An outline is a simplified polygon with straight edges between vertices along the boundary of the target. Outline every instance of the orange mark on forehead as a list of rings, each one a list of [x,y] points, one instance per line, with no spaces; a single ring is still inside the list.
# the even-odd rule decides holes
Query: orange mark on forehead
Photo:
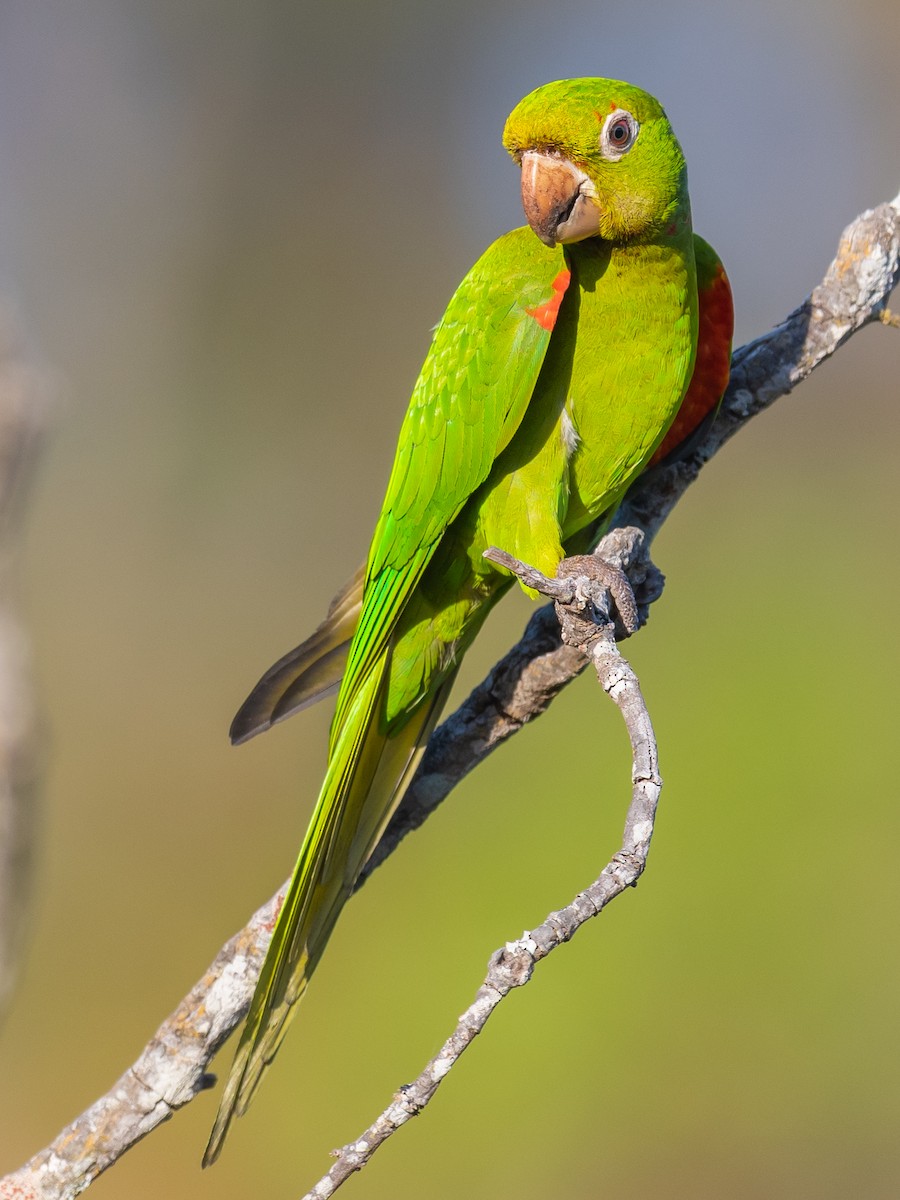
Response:
[[[552,284],[552,295],[550,299],[537,307],[526,309],[527,314],[534,318],[541,327],[548,331],[552,331],[555,325],[562,300],[570,280],[570,271],[565,269],[557,275]]]
[[[613,112],[617,110],[618,106],[616,102],[612,101],[610,104],[610,112]]]

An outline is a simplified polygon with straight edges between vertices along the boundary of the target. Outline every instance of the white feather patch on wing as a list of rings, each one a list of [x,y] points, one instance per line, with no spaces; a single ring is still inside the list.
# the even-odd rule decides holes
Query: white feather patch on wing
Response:
[[[571,414],[568,405],[563,409],[561,420],[561,436],[563,445],[566,452],[567,458],[571,458],[579,445],[580,439]]]

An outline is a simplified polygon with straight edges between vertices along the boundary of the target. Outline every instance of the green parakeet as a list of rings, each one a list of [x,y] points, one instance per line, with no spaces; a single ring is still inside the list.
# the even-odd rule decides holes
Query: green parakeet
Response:
[[[496,240],[465,277],[436,330],[401,429],[396,456],[364,571],[352,578],[314,635],[265,674],[236,717],[231,736],[239,742],[339,687],[330,738],[327,774],[282,905],[203,1163],[215,1161],[233,1116],[243,1113],[274,1054],[347,898],[404,792],[449,692],[462,656],[512,577],[482,557],[494,545],[552,576],[567,550],[581,551],[655,453],[667,450],[719,402],[727,376],[731,331],[730,291],[716,255],[692,233],[684,156],[661,106],[647,93],[624,82],[592,78],[549,83],[530,94],[511,112],[502,142],[521,170],[522,200],[528,224]],[[672,426],[687,393],[682,421]]]

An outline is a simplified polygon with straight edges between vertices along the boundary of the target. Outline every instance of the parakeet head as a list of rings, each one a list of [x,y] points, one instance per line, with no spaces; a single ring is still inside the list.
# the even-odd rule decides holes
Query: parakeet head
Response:
[[[504,145],[522,169],[522,201],[529,225],[545,244],[570,243],[597,236],[609,241],[643,240],[685,232],[691,227],[684,156],[663,109],[651,95],[627,83],[598,77],[551,82],[526,95],[509,117],[503,135]]]

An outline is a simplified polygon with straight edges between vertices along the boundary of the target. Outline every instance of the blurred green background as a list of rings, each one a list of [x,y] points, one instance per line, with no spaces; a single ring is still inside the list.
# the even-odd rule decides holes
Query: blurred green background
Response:
[[[443,303],[483,246],[520,219],[516,173],[498,145],[504,116],[524,92],[554,77],[604,73],[640,83],[663,99],[688,153],[696,226],[723,254],[734,284],[740,341],[771,327],[818,281],[846,221],[900,187],[900,108],[895,76],[900,10],[893,0],[695,3],[503,0],[208,3],[158,0],[6,0],[0,9],[0,291],[15,298],[37,354],[57,370],[64,389],[28,511],[23,597],[47,731],[37,886],[28,955],[14,1009],[0,1032],[0,1168],[12,1170],[112,1083],[230,935],[288,873],[322,772],[328,712],[312,711],[238,751],[225,740],[230,715],[263,668],[309,631],[366,548],[410,388]],[[873,327],[726,449],[683,503],[655,547],[669,589],[630,651],[655,715],[666,788],[649,874],[507,1003],[424,1116],[395,1139],[345,1193],[369,1200],[388,1196],[895,1197],[900,1189],[897,912],[900,817],[891,760],[898,670],[896,541],[899,334]],[[617,847],[630,778],[624,733],[594,684],[584,678],[539,722],[478,771],[350,904],[272,1076],[212,1172],[198,1171],[216,1097],[202,1097],[95,1184],[98,1198],[297,1196],[328,1168],[327,1150],[354,1137],[438,1047],[481,979],[489,951],[574,895]],[[516,597],[497,612],[464,674],[469,686],[519,631],[529,605]]]

